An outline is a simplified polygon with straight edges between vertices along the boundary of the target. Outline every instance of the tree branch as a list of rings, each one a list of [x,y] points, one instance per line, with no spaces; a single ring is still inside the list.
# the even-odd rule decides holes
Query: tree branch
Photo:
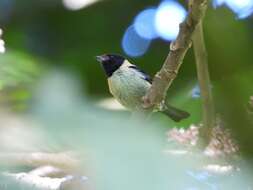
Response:
[[[211,85],[209,73],[208,68],[208,64],[207,53],[204,40],[204,37],[202,23],[201,21],[197,26],[195,32],[193,36],[193,44],[196,62],[198,79],[199,84],[202,102],[203,125],[205,126],[201,128],[200,135],[208,144],[212,133],[212,130],[215,126],[215,115],[214,104],[211,89]]]
[[[189,9],[188,15],[185,21],[180,24],[180,29],[179,34],[175,42],[171,42],[170,51],[160,71],[156,74],[154,78],[153,83],[147,94],[143,98],[143,106],[146,108],[154,107],[164,100],[168,89],[176,77],[185,55],[192,44],[192,37],[195,30],[197,26],[201,21],[204,17],[207,8],[208,0],[193,0],[192,4],[190,4]]]

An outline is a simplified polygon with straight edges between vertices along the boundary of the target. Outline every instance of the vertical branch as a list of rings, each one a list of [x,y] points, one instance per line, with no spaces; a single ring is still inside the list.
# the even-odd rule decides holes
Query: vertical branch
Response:
[[[198,79],[200,90],[202,102],[202,106],[203,122],[204,126],[201,131],[201,136],[208,142],[211,135],[212,129],[214,127],[215,123],[215,113],[213,99],[211,90],[211,86],[209,74],[208,67],[207,53],[205,45],[203,31],[202,22],[200,22],[197,26],[194,33],[193,38],[193,45],[196,62]]]

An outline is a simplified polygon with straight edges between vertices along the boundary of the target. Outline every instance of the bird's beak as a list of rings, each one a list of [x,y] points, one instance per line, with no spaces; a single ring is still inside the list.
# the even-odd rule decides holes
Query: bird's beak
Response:
[[[101,63],[102,63],[109,60],[109,57],[106,55],[99,55],[101,56],[96,56],[96,60]]]

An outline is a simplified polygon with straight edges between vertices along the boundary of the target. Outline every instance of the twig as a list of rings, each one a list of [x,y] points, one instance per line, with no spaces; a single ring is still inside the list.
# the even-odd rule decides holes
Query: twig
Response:
[[[197,25],[200,23],[204,16],[207,8],[208,0],[193,0],[193,2],[190,6],[188,16],[184,22],[180,24],[180,29],[179,34],[175,42],[171,43],[170,51],[160,71],[156,74],[154,78],[153,83],[147,94],[143,98],[143,106],[146,108],[153,107],[157,105],[164,100],[168,89],[176,77],[185,55],[190,47],[191,47],[193,34]]]
[[[202,23],[201,21],[197,26],[194,33],[193,38],[193,44],[196,62],[198,79],[200,90],[202,102],[202,106],[203,122],[204,127],[201,128],[200,132],[200,136],[204,139],[206,143],[209,143],[210,137],[211,139],[212,130],[215,126],[215,115],[214,104],[211,89],[211,85],[208,67],[207,53],[204,40],[204,37]]]

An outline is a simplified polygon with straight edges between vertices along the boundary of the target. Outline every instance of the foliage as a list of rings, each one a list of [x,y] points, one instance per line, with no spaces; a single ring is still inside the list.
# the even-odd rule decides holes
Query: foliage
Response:
[[[2,55],[1,54],[0,65],[0,87],[1,105],[8,105],[12,107],[11,109],[20,110],[26,107],[26,101],[31,97],[31,93],[29,89],[31,86],[35,84],[38,79],[39,75],[43,74],[43,68],[35,59],[25,54],[20,53],[16,52],[10,51]]]

